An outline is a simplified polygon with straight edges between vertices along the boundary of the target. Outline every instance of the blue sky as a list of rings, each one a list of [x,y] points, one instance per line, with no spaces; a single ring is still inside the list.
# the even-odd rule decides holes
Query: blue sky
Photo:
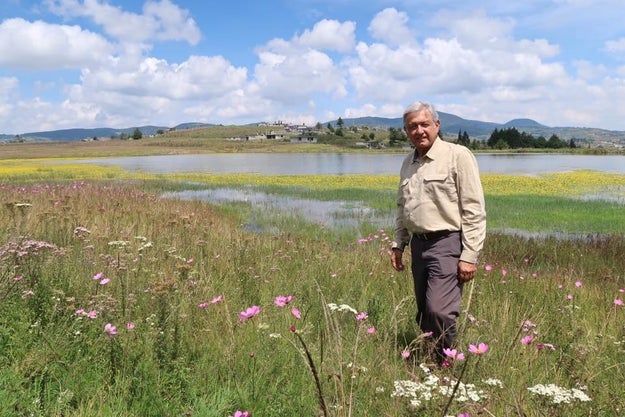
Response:
[[[79,127],[128,127],[145,125],[172,126],[186,122],[237,124],[265,121],[281,121],[311,125],[341,117],[346,118],[366,116],[400,117],[404,108],[414,100],[432,101],[439,109],[465,118],[503,123],[515,118],[530,118],[550,126],[573,126],[625,130],[625,29],[621,18],[625,13],[624,0],[531,0],[503,2],[499,0],[366,0],[268,0],[212,1],[196,0],[3,0],[0,4],[0,133],[11,134]]]

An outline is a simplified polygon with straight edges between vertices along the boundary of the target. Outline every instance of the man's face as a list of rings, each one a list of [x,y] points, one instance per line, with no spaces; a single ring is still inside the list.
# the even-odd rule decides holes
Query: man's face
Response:
[[[433,121],[432,116],[428,110],[421,110],[409,113],[405,116],[404,129],[408,138],[416,148],[420,155],[424,155],[430,148],[436,139],[439,132],[440,124],[440,120],[436,121]]]

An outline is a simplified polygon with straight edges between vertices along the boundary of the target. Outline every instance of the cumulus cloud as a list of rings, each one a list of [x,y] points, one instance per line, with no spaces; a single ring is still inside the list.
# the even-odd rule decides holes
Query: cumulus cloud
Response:
[[[412,42],[414,37],[407,25],[409,19],[407,13],[398,11],[394,8],[387,8],[377,14],[370,23],[368,30],[372,37],[392,46],[400,45],[406,43]]]
[[[298,38],[294,38],[293,43],[319,50],[323,50],[343,52],[347,52],[351,51],[355,43],[355,23],[349,21],[341,23],[340,21],[324,19],[314,25],[313,30],[307,30]]]
[[[113,49],[109,43],[99,35],[82,29],[78,26],[56,25],[40,21],[30,22],[20,18],[11,18],[0,23],[0,65],[15,69],[40,70],[51,70],[77,68],[102,62]],[[17,49],[16,45],[21,45]]]
[[[155,39],[166,40],[185,41],[193,45],[198,43],[201,38],[201,33],[194,20],[190,18],[188,11],[180,8],[169,0],[147,1],[143,7],[143,15],[124,11],[119,7],[112,6],[108,2],[99,0],[46,0],[50,10],[62,16],[69,17],[88,17],[103,28],[108,35],[122,42],[136,42],[141,43],[151,41]]]

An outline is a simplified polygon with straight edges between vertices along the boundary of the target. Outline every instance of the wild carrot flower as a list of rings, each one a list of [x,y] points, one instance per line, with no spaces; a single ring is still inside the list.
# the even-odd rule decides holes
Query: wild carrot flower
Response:
[[[488,344],[483,343],[479,343],[477,346],[472,344],[469,345],[469,351],[477,355],[481,355],[487,352],[489,348]]]
[[[274,302],[275,305],[279,307],[283,307],[290,303],[292,301],[293,297],[294,296],[289,295],[287,296],[279,296],[275,297]]]
[[[261,310],[259,306],[252,306],[239,313],[239,323],[240,323],[249,319],[259,314]]]
[[[107,323],[104,328],[104,332],[108,334],[109,337],[113,337],[116,335],[117,331],[116,326],[112,325],[111,323]]]

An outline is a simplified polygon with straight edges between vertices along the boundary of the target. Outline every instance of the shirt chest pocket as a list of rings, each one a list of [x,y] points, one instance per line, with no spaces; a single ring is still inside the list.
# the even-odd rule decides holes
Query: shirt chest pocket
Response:
[[[437,201],[444,200],[452,202],[456,202],[458,198],[458,194],[455,181],[451,175],[447,173],[431,173],[423,177],[423,197],[432,200]]]

